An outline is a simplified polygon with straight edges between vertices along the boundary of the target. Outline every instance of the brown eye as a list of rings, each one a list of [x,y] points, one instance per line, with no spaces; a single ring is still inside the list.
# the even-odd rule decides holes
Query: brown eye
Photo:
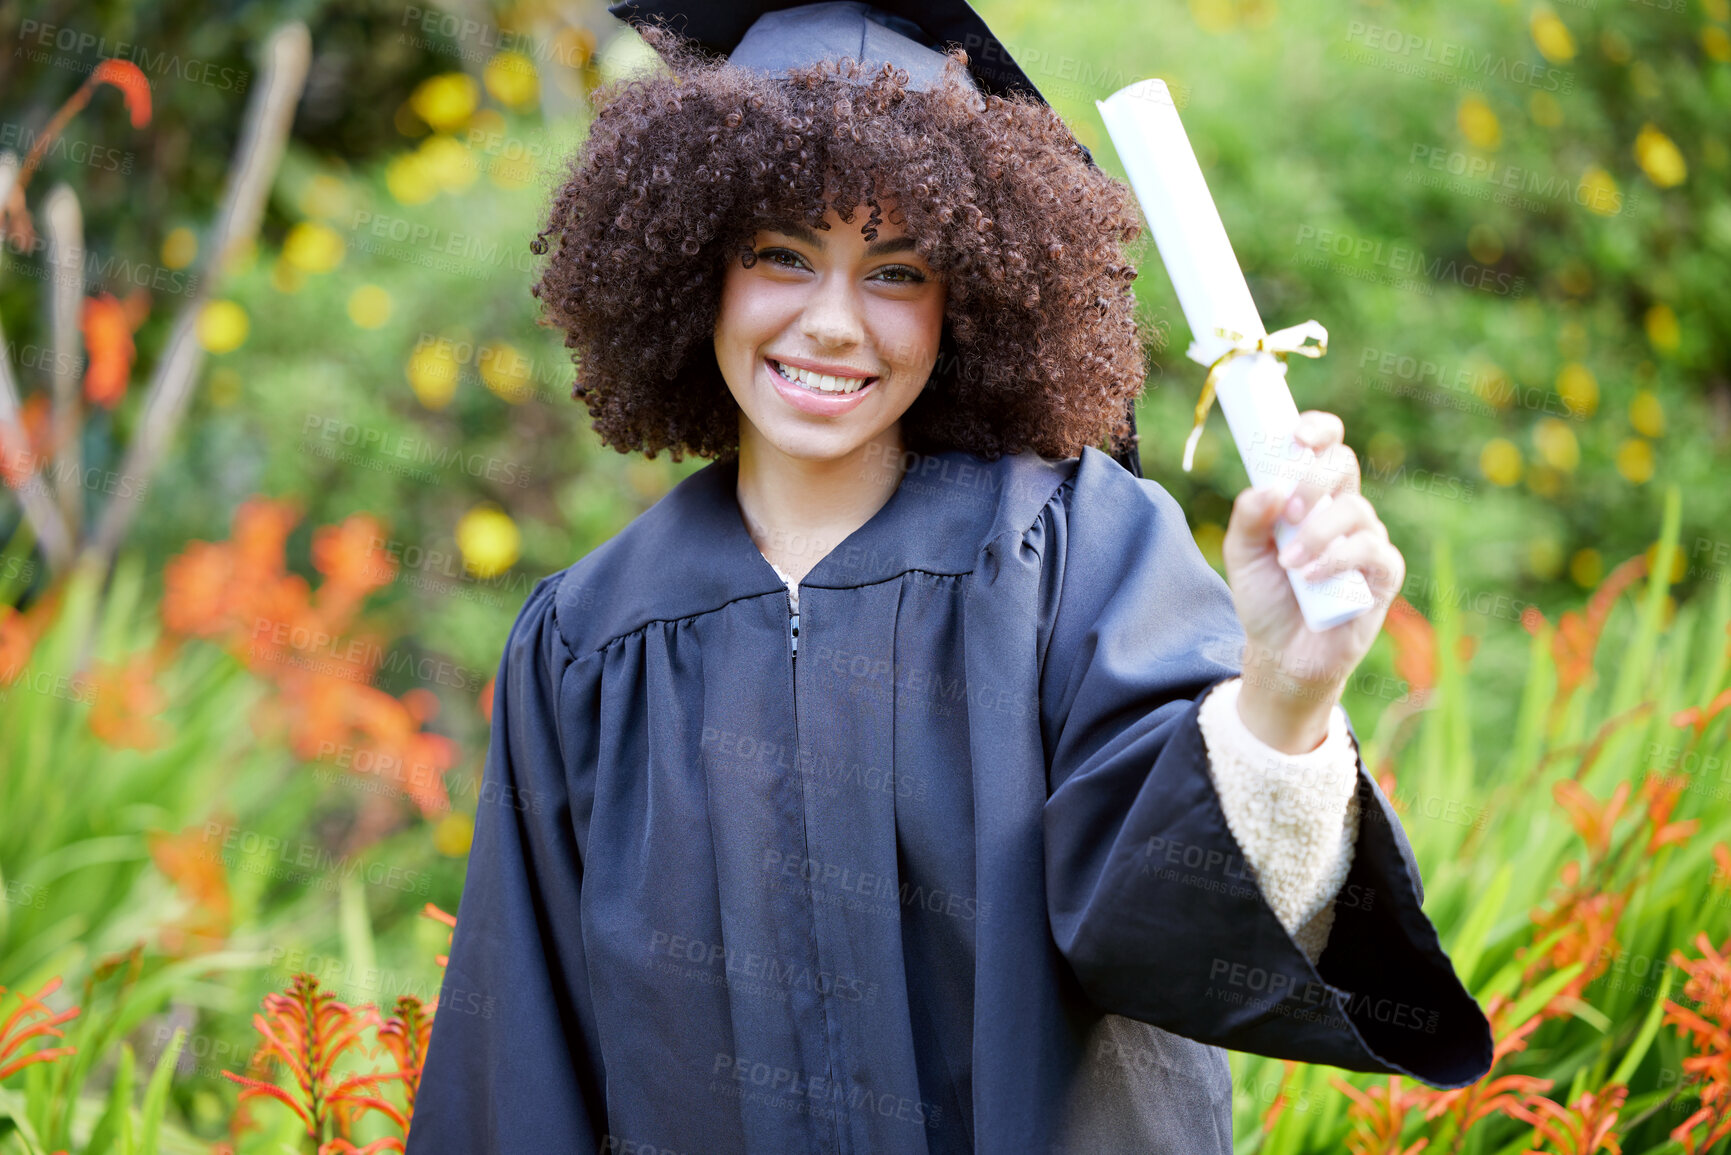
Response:
[[[803,258],[790,250],[772,247],[756,251],[756,256],[784,268],[798,268],[804,265]]]

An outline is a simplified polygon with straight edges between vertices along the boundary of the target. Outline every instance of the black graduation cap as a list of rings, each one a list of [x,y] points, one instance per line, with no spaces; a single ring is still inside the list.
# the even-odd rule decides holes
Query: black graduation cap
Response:
[[[776,74],[825,59],[849,57],[867,64],[887,61],[908,72],[910,89],[928,88],[942,72],[944,47],[959,45],[968,53],[970,78],[980,91],[1000,97],[1022,92],[1045,104],[1045,99],[966,0],[881,0],[876,4],[853,0],[828,0],[818,3],[790,3],[785,0],[616,0],[607,11],[635,27],[661,26],[740,66]],[[1138,451],[1133,448],[1114,457],[1134,475],[1142,476]],[[1134,402],[1129,413],[1132,448],[1136,440]],[[1077,142],[1087,164],[1097,168],[1089,150]]]

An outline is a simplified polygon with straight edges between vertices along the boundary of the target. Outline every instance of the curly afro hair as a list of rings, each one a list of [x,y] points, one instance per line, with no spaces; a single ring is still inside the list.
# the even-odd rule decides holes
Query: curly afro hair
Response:
[[[597,93],[598,111],[532,247],[547,258],[533,290],[578,363],[573,396],[584,401],[602,442],[622,451],[724,458],[738,453],[739,410],[716,364],[712,338],[728,262],[752,262],[750,242],[758,229],[799,222],[820,230],[829,207],[850,224],[860,204],[871,210],[861,230],[872,241],[889,199],[920,253],[949,284],[943,332],[932,377],[901,421],[904,444],[917,453],[959,448],[989,459],[1029,448],[1048,458],[1077,456],[1085,445],[1130,446],[1128,407],[1143,389],[1147,362],[1129,288],[1137,273],[1124,248],[1142,232],[1129,186],[1090,166],[1058,115],[1033,97],[982,95],[964,77],[966,54],[954,48],[933,88],[909,91],[907,73],[886,64],[871,73],[852,61],[824,61],[777,78],[731,64],[668,32],[650,27],[644,35],[671,68],[615,82]]]

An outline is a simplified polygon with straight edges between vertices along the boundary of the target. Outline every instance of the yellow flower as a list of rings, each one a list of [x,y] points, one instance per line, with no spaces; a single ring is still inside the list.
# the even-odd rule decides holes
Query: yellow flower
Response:
[[[1664,433],[1664,414],[1660,400],[1653,391],[1644,389],[1638,391],[1630,403],[1629,410],[1630,421],[1638,432],[1649,438],[1657,438]]]
[[[1671,139],[1651,123],[1646,123],[1638,133],[1634,146],[1636,159],[1650,180],[1660,188],[1669,188],[1681,183],[1687,176],[1687,165],[1680,151]]]
[[[314,175],[306,184],[299,199],[298,206],[303,214],[309,217],[331,219],[343,217],[349,210],[350,199],[348,186],[339,178],[327,173]]]
[[[311,273],[325,273],[334,269],[344,260],[345,246],[342,236],[326,225],[304,220],[292,228],[285,239],[282,254],[283,260],[299,271]]]
[[[1519,448],[1505,438],[1494,438],[1485,445],[1480,454],[1479,465],[1484,476],[1494,484],[1505,487],[1511,486],[1519,482],[1522,472],[1522,458]]]
[[[1599,398],[1599,390],[1595,376],[1589,368],[1577,362],[1571,362],[1564,365],[1556,380],[1556,390],[1571,412],[1590,417],[1596,411]]]
[[[462,125],[475,110],[478,96],[477,86],[473,78],[462,72],[450,72],[431,77],[419,84],[410,97],[410,106],[419,117],[435,130],[446,130]]]
[[[479,171],[473,155],[467,147],[453,137],[445,134],[431,136],[418,148],[417,153],[427,177],[440,188],[447,191],[458,191],[473,183]]]
[[[421,343],[412,354],[406,368],[406,376],[420,402],[429,408],[441,409],[448,404],[455,391],[460,373],[460,367],[452,351],[450,341],[437,340]]]
[[[1236,25],[1238,18],[1235,4],[1230,0],[1188,0],[1191,14],[1198,27],[1205,32],[1217,34],[1229,31]]]
[[[1603,575],[1603,561],[1599,552],[1591,548],[1584,548],[1573,555],[1570,561],[1570,576],[1575,583],[1584,588],[1593,588],[1598,585]]]
[[[466,815],[452,812],[438,822],[433,831],[433,844],[437,853],[450,857],[462,857],[468,853],[473,839],[473,821]]]
[[[1530,29],[1535,43],[1542,55],[1553,63],[1561,63],[1572,59],[1576,53],[1576,46],[1573,38],[1567,27],[1553,12],[1541,9],[1535,12],[1531,18]]]
[[[1685,549],[1678,547],[1673,550],[1671,572],[1668,580],[1674,584],[1683,580],[1688,571],[1688,562]],[[1657,569],[1660,542],[1654,541],[1645,552],[1645,557],[1649,574]]]
[[[1537,462],[1527,472],[1527,486],[1537,495],[1548,498],[1554,498],[1561,492],[1563,481],[1563,474],[1557,469],[1545,463]]]
[[[358,286],[351,294],[347,303],[347,313],[353,323],[364,329],[378,329],[388,321],[393,308],[393,301],[387,290],[375,284],[368,283]]]
[[[272,265],[270,283],[276,291],[290,294],[298,292],[304,285],[307,276],[284,259],[279,259]]]
[[[1641,485],[1652,478],[1654,471],[1654,457],[1650,442],[1637,438],[1631,438],[1622,443],[1616,457],[1616,468],[1623,477],[1633,484]]]
[[[1194,538],[1205,559],[1212,565],[1218,568],[1223,565],[1223,554],[1224,528],[1215,523],[1207,522],[1198,525],[1194,533]]]
[[[1562,568],[1562,546],[1555,538],[1538,538],[1529,543],[1527,556],[1528,566],[1534,575],[1545,580],[1553,579]]]
[[[1549,417],[1540,421],[1535,429],[1534,438],[1540,457],[1549,465],[1564,472],[1571,472],[1578,466],[1580,457],[1579,444],[1569,423],[1554,417]]]
[[[1471,389],[1475,396],[1498,410],[1505,409],[1511,404],[1515,391],[1506,372],[1495,363],[1483,360],[1474,360],[1471,364]]]
[[[408,206],[419,205],[431,200],[438,190],[438,186],[423,157],[418,153],[406,153],[393,158],[386,166],[386,185],[393,197],[401,204]]]
[[[520,531],[510,516],[496,506],[480,505],[466,513],[457,525],[456,536],[467,569],[477,577],[489,578],[505,572],[519,557],[521,541]]]
[[[1665,352],[1674,352],[1678,347],[1681,339],[1680,326],[1674,310],[1668,305],[1661,302],[1650,307],[1644,316],[1645,328],[1650,341],[1655,347]]]
[[[1495,113],[1483,99],[1475,94],[1468,94],[1462,100],[1457,111],[1457,123],[1462,133],[1470,144],[1477,148],[1488,150],[1495,150],[1500,144],[1500,123]]]
[[[238,348],[245,342],[249,332],[250,324],[248,315],[239,304],[228,300],[215,300],[207,303],[199,315],[196,330],[199,342],[209,353],[222,354]]]
[[[1504,250],[1503,241],[1496,229],[1483,223],[1472,226],[1467,236],[1467,249],[1474,260],[1484,265],[1493,265],[1502,257]]]
[[[526,55],[513,51],[504,51],[493,56],[484,68],[483,82],[488,92],[501,103],[509,107],[520,109],[533,104],[539,96],[538,79],[535,65]]]
[[[1719,62],[1731,62],[1731,36],[1726,30],[1714,25],[1708,25],[1700,32],[1700,41],[1704,52],[1711,58]]]
[[[197,236],[189,227],[181,226],[173,229],[165,236],[161,249],[161,261],[164,266],[171,269],[181,269],[190,265],[196,258],[199,246]]]
[[[499,397],[514,405],[527,400],[531,390],[531,364],[528,358],[510,344],[501,341],[482,346],[477,358],[478,370],[484,385]]]
[[[1620,191],[1612,175],[1600,166],[1592,166],[1584,173],[1576,192],[1576,201],[1600,215],[1611,216],[1620,211],[1621,203]]]

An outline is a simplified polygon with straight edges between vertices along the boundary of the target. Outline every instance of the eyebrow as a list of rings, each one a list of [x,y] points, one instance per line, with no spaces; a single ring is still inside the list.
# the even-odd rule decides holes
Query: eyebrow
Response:
[[[876,242],[869,245],[865,253],[866,257],[872,257],[917,249],[913,237],[905,236]],[[824,240],[814,231],[800,224],[786,224],[788,225],[769,227],[766,231],[777,232],[808,244],[817,249],[821,250],[825,248]]]

